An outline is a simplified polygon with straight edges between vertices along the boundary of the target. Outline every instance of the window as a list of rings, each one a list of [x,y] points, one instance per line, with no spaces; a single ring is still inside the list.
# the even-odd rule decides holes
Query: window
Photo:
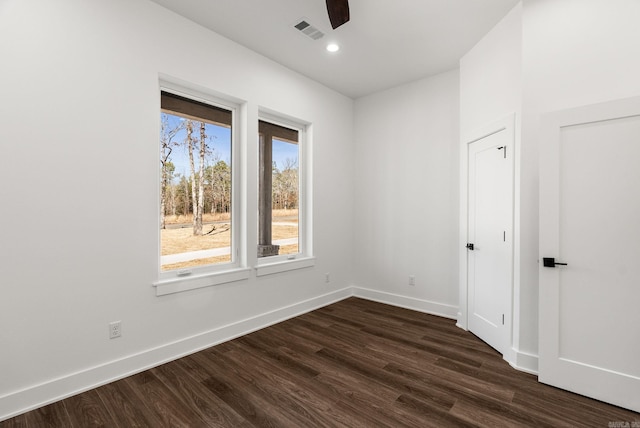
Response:
[[[305,151],[305,140],[306,130],[305,126],[279,118],[262,115],[259,121],[259,175],[258,202],[258,242],[257,255],[260,263],[294,260],[302,256],[310,256],[309,246],[310,240],[306,234],[307,228],[307,201],[308,193],[305,189],[306,178]]]
[[[154,284],[157,296],[248,279],[254,274],[258,276],[313,266],[310,206],[311,201],[309,139],[311,125],[258,111],[258,133],[259,171],[242,168],[248,166],[247,113],[246,101],[214,93],[205,88],[186,87],[169,77],[160,83],[159,191],[159,275]],[[258,212],[248,210],[247,195],[258,198]],[[249,222],[258,226],[258,236],[247,236]],[[260,178],[252,183],[247,180],[254,172]]]
[[[234,108],[203,97],[192,97],[161,90],[160,174],[160,264],[161,278],[187,276],[203,267],[228,266],[236,262],[236,249],[234,213],[234,170],[233,166],[234,128]]]

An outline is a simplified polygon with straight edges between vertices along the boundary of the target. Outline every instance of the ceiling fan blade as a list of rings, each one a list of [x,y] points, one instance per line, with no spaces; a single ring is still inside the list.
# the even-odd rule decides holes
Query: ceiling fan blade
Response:
[[[350,17],[348,0],[326,0],[326,2],[329,18],[333,29],[335,29],[349,21]]]

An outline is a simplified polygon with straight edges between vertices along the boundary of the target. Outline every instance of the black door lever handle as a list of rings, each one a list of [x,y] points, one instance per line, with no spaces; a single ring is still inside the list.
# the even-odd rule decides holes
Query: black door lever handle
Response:
[[[556,263],[555,258],[543,258],[543,266],[546,267],[550,267],[552,268],[556,266],[557,265],[561,265],[566,266],[569,264],[565,263],[557,262]]]

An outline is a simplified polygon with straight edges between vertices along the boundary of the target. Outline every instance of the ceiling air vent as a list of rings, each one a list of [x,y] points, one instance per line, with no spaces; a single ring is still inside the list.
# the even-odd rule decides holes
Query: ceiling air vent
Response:
[[[319,30],[311,25],[303,19],[298,22],[294,27],[301,32],[312,39],[317,40],[323,37],[325,35]]]

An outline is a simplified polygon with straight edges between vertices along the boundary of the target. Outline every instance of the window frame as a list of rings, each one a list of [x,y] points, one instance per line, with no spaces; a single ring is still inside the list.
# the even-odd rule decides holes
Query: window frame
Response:
[[[245,244],[242,240],[244,226],[242,223],[245,204],[242,198],[244,185],[243,180],[241,144],[240,139],[243,131],[238,128],[242,122],[241,114],[242,102],[234,98],[202,88],[198,88],[177,83],[169,79],[160,79],[158,91],[158,119],[162,110],[160,100],[162,91],[191,100],[227,110],[231,112],[231,217],[231,237],[230,241],[231,253],[231,261],[181,269],[162,271],[160,260],[161,255],[160,202],[161,171],[158,167],[157,210],[157,228],[158,232],[157,247],[157,281],[153,283],[157,296],[183,291],[248,279],[252,271],[246,265],[246,252],[242,250]]]
[[[262,121],[283,127],[298,131],[298,249],[298,253],[256,258],[256,275],[261,276],[314,266],[315,258],[313,254],[312,221],[312,164],[311,159],[312,125],[308,122],[265,109],[258,109],[258,121]],[[256,221],[260,221],[257,216]]]

